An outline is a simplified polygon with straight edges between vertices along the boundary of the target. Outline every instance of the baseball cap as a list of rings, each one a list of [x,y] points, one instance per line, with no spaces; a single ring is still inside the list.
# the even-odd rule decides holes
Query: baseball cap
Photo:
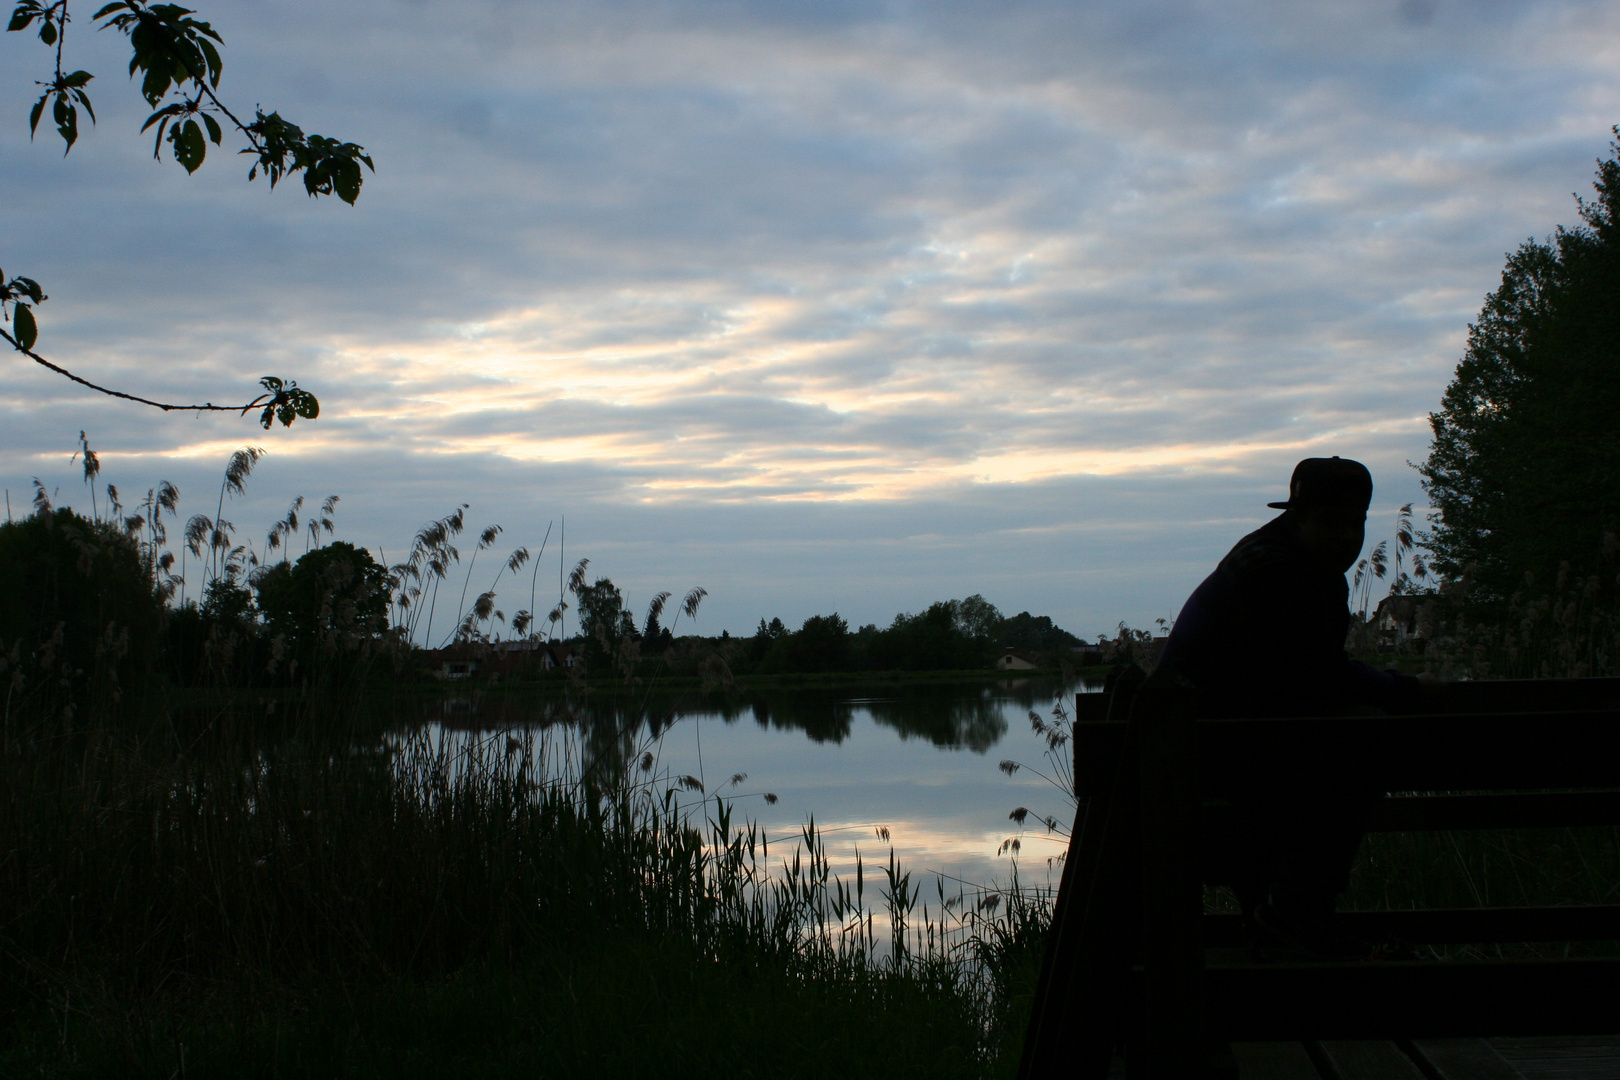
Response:
[[[1288,501],[1267,503],[1268,507],[1280,509],[1302,509],[1314,507],[1341,507],[1365,511],[1370,503],[1373,487],[1371,475],[1366,466],[1358,461],[1333,456],[1326,458],[1306,458],[1297,464],[1291,477]]]

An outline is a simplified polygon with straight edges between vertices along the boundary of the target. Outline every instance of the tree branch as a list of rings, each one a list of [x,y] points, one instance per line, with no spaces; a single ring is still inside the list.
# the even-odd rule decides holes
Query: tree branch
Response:
[[[268,419],[274,416],[278,418],[283,395],[279,380],[275,380],[277,393],[264,393],[242,406],[228,405],[222,406],[211,403],[193,404],[177,404],[160,402],[108,388],[90,381],[44,358],[22,344],[6,330],[0,327],[0,336],[17,350],[44,367],[77,383],[105,395],[149,406],[165,411],[205,411],[245,413],[257,407],[266,407],[264,426],[269,427]],[[290,424],[290,419],[283,419],[283,424]]]

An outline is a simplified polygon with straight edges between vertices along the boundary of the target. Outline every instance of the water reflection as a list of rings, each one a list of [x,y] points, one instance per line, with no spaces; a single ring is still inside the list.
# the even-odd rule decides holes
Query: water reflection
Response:
[[[602,783],[645,778],[648,766],[674,777],[698,777],[707,791],[712,775],[751,774],[763,789],[783,794],[781,814],[843,817],[855,805],[869,805],[873,821],[910,815],[935,795],[902,794],[918,786],[935,790],[947,800],[987,801],[979,819],[984,828],[997,828],[1014,803],[1005,778],[985,758],[990,750],[1037,766],[1041,755],[1040,741],[1031,739],[1027,716],[1032,711],[1047,715],[1056,699],[1067,698],[1082,685],[1049,678],[1017,678],[989,682],[775,687],[702,695],[693,692],[631,695],[594,689],[545,694],[476,691],[425,701],[412,727],[426,726],[434,738],[447,737],[452,745],[476,745],[485,734],[505,731],[541,737],[566,736],[579,774]],[[933,819],[944,807],[922,816]]]
[[[1007,734],[1009,713],[1020,716],[1029,709],[1045,712],[1057,696],[1079,689],[1052,679],[1010,679],[987,683],[960,683],[864,687],[776,687],[723,694],[617,694],[603,690],[570,691],[545,695],[471,694],[428,701],[420,719],[467,731],[548,727],[563,723],[587,733],[604,753],[616,745],[628,752],[647,738],[655,739],[681,719],[700,718],[732,725],[747,719],[763,730],[800,731],[812,742],[839,744],[849,738],[859,712],[905,739],[924,739],[939,747],[985,753]]]
[[[908,867],[978,883],[1008,879],[1015,857],[1002,849],[1009,836],[1024,831],[1023,866],[1031,880],[1044,880],[1062,841],[1010,823],[1008,813],[1018,805],[1068,820],[1074,810],[1068,795],[1043,781],[1045,742],[1027,723],[1030,711],[1049,717],[1055,701],[1071,699],[1083,684],[1028,678],[948,684],[890,684],[753,688],[725,695],[588,693],[525,695],[509,691],[472,693],[424,702],[415,716],[399,718],[450,753],[481,747],[499,753],[514,738],[537,754],[606,782],[619,777],[677,788],[682,807],[719,794],[737,803],[738,814],[767,831],[772,843],[791,842],[810,818],[822,830],[835,873],[852,873],[858,853],[885,859],[891,847]],[[1010,776],[996,767],[1003,757],[1031,766]],[[740,787],[725,778],[746,776]]]

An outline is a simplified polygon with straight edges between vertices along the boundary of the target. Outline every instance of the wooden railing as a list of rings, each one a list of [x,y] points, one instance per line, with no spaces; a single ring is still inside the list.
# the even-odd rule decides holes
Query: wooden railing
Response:
[[[1620,679],[1590,679],[1454,684],[1445,714],[1323,719],[1193,720],[1183,683],[1163,671],[1145,682],[1123,679],[1112,693],[1079,695],[1074,729],[1076,791],[1080,800],[1019,1072],[1020,1078],[1068,1077],[1101,1080],[1122,1049],[1129,1076],[1163,1080],[1235,1075],[1226,1047],[1231,1041],[1620,1034],[1620,960],[1604,958],[1532,961],[1255,963],[1239,950],[1240,917],[1203,912],[1200,839],[1231,807],[1207,797],[1199,781],[1260,753],[1320,762],[1393,794],[1378,803],[1370,828],[1385,831],[1620,825]],[[1412,944],[1620,941],[1620,905],[1540,908],[1374,911],[1339,914],[1345,929],[1363,940],[1399,939]]]

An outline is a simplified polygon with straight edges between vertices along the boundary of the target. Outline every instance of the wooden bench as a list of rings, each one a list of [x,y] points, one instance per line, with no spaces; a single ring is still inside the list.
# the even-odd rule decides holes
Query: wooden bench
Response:
[[[1584,1036],[1620,1034],[1620,959],[1253,963],[1242,949],[1239,916],[1205,913],[1199,867],[1201,834],[1226,808],[1203,794],[1198,780],[1266,748],[1286,747],[1293,760],[1339,761],[1392,795],[1379,802],[1372,830],[1399,831],[1620,824],[1620,679],[1596,679],[1454,684],[1446,713],[1411,716],[1244,720],[1191,720],[1185,684],[1162,672],[1149,680],[1123,678],[1112,693],[1079,695],[1074,726],[1075,786],[1080,800],[1019,1072],[1022,1078],[1065,1076],[1102,1080],[1122,1046],[1128,1076],[1164,1079],[1236,1075],[1230,1043],[1384,1039],[1423,1040],[1484,1036]],[[1350,932],[1368,941],[1397,937],[1412,944],[1620,940],[1620,906],[1355,912],[1338,915]],[[1412,1076],[1449,1076],[1431,1064]]]

